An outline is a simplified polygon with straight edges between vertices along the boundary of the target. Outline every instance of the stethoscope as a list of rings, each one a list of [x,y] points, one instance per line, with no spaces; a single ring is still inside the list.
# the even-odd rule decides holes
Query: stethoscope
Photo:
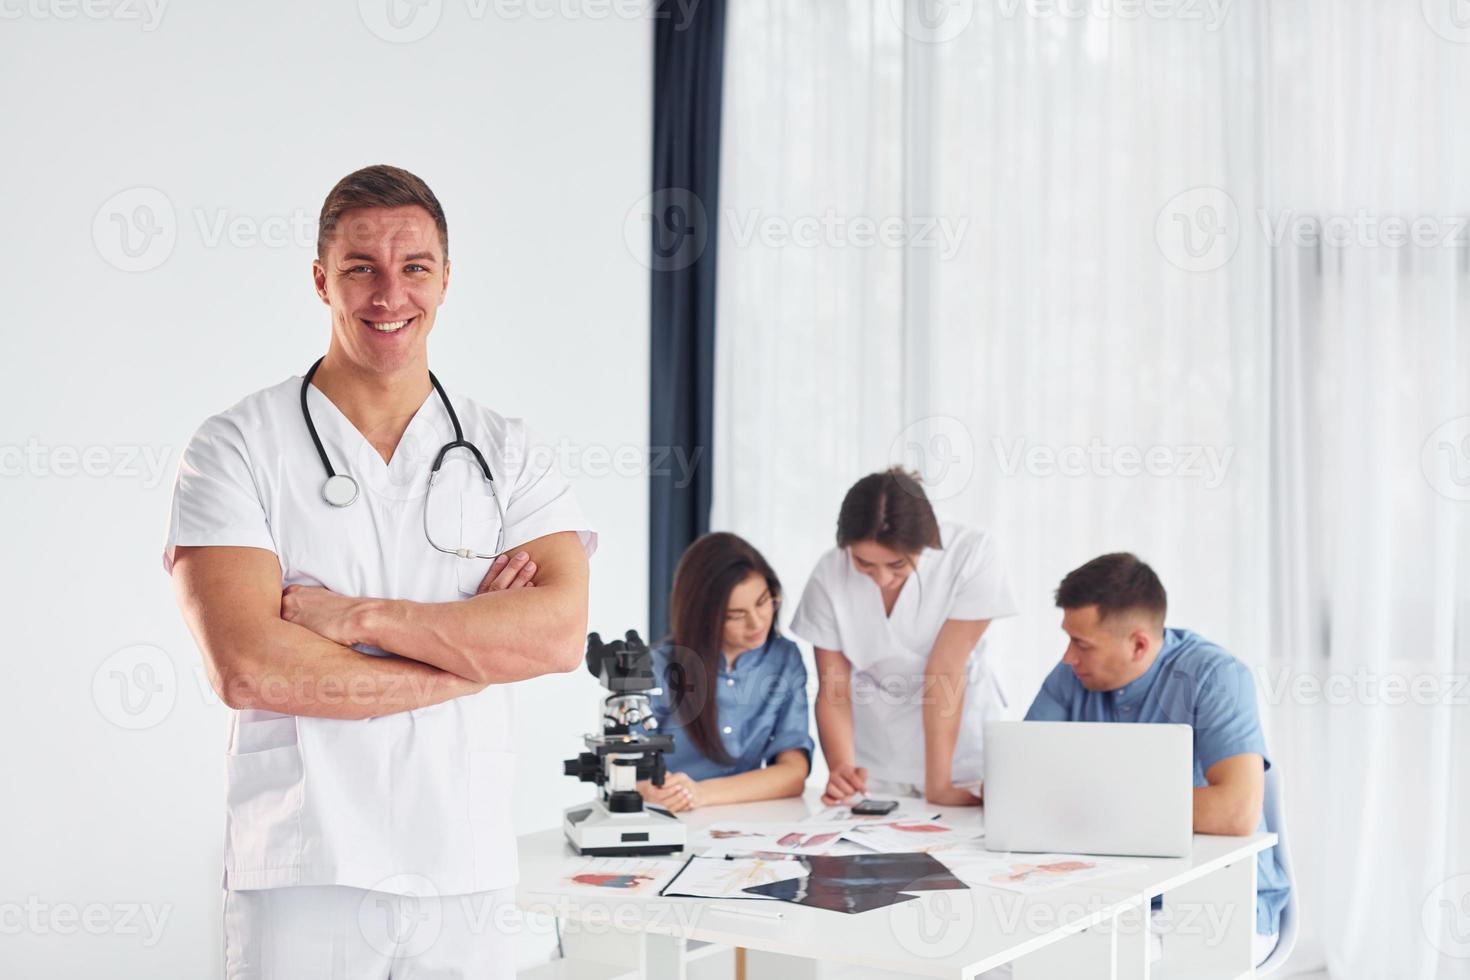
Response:
[[[460,422],[441,384],[431,371],[429,377],[454,427],[455,439],[441,447],[433,461],[425,494],[423,521],[425,537],[433,548],[443,553],[465,558],[494,558],[503,551],[505,515],[491,471],[485,459],[474,444],[464,439]],[[483,554],[464,547],[456,549],[441,547],[432,537],[428,523],[429,500],[443,461],[448,453],[455,448],[468,449],[473,455],[488,485],[500,519],[495,553]],[[306,373],[300,389],[300,402],[305,423],[327,476],[322,488],[323,499],[334,507],[345,508],[357,500],[359,489],[357,482],[352,476],[335,472],[316,430],[308,406],[307,394],[312,378],[324,358],[319,358]]]

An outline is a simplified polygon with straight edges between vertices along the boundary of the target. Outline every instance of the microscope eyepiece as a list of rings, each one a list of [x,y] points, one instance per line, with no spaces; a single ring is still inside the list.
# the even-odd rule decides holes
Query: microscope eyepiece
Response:
[[[650,650],[637,631],[630,629],[624,634],[624,638],[605,643],[597,632],[589,633],[586,657],[587,670],[608,690],[616,694],[651,690],[655,687]]]

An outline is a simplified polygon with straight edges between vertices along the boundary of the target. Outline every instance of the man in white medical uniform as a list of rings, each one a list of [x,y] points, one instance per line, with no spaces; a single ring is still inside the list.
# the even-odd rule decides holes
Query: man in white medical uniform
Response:
[[[939,522],[919,482],[910,474],[897,468],[863,477],[846,493],[837,521],[837,546],[817,561],[792,622],[791,631],[813,645],[819,677],[815,714],[830,777],[822,799],[829,804],[846,802],[859,795],[920,797],[941,805],[978,805],[983,777],[983,723],[1004,713],[1007,701],[986,657],[986,634],[991,621],[1017,612],[1007,571],[990,534],[957,524]]]
[[[571,493],[520,420],[501,417],[454,388],[455,382],[490,391],[509,365],[465,366],[446,388],[429,372],[426,343],[448,284],[447,227],[441,205],[421,179],[397,168],[377,165],[351,174],[335,186],[322,208],[313,280],[332,317],[328,351],[313,369],[252,394],[201,424],[181,458],[162,559],[216,691],[233,712],[227,766],[224,921],[225,974],[232,978],[512,977],[515,961],[509,900],[517,871],[510,802],[514,769],[510,682],[578,666],[586,630],[588,559],[597,544]]]

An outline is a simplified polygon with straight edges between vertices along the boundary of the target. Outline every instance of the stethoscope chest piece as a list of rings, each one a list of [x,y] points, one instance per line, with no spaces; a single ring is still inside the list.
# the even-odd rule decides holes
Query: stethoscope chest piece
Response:
[[[322,489],[323,498],[330,504],[339,508],[348,506],[354,502],[358,494],[358,486],[355,480],[349,475],[337,474],[329,477],[324,483]]]

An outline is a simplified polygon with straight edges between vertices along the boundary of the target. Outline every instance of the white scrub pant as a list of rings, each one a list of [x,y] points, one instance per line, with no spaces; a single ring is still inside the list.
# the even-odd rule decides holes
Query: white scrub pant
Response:
[[[516,931],[520,919],[513,906],[514,888],[464,895],[421,898],[336,885],[300,886],[251,890],[224,889],[224,955],[226,980],[449,980],[454,977],[481,980],[513,980],[516,972]]]

